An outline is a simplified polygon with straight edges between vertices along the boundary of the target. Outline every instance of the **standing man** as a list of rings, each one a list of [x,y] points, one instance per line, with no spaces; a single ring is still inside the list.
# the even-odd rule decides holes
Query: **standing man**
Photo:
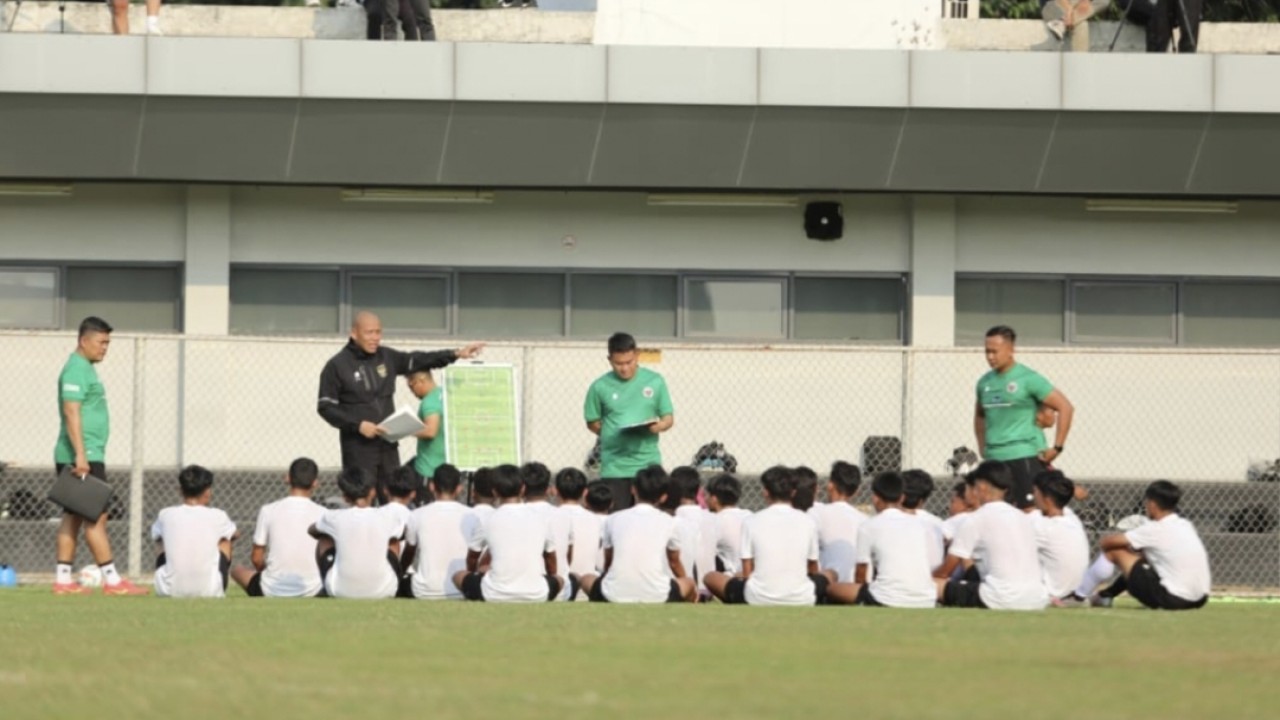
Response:
[[[633,503],[631,488],[633,479],[638,471],[651,465],[661,465],[661,456],[658,447],[658,435],[670,429],[674,424],[672,404],[665,381],[658,373],[638,366],[636,341],[630,334],[618,332],[608,339],[608,359],[612,370],[594,381],[586,394],[584,416],[588,429],[600,437],[601,455],[601,478],[613,492],[613,512],[629,508]]]
[[[361,311],[354,316],[348,345],[327,362],[320,375],[318,411],[322,418],[340,431],[343,470],[355,468],[365,471],[375,481],[379,502],[385,502],[386,481],[399,466],[398,445],[382,438],[386,431],[377,424],[394,412],[395,377],[418,370],[444,367],[459,359],[469,359],[478,355],[485,343],[473,343],[456,350],[407,353],[381,346],[382,328],[379,318],[373,312]]]
[[[974,421],[975,435],[984,459],[1006,462],[1014,476],[1009,502],[1024,511],[1033,505],[1032,481],[1063,452],[1073,419],[1074,408],[1070,401],[1045,378],[1026,366],[1016,363],[1014,357],[1016,334],[1011,327],[1000,325],[992,328],[985,335],[985,356],[990,369],[977,383]],[[1036,421],[1040,404],[1054,411],[1057,415],[1054,447],[1046,448],[1043,433]]]
[[[411,465],[417,476],[415,487],[419,504],[426,504],[429,500],[426,483],[432,479],[437,468],[446,462],[446,454],[443,421],[443,393],[434,381],[431,371],[425,368],[411,371],[406,377],[409,389],[420,402],[418,416],[424,426],[416,435],[416,453]]]
[[[109,434],[109,419],[105,391],[94,366],[106,357],[113,329],[105,320],[92,316],[83,320],[79,328],[78,345],[65,364],[59,376],[58,387],[61,427],[54,454],[55,470],[59,475],[69,466],[75,475],[82,478],[88,474],[106,480],[105,449]],[[120,576],[115,567],[106,528],[107,516],[105,512],[97,518],[85,518],[65,510],[57,534],[56,547],[57,559],[54,591],[55,595],[88,594],[91,590],[74,582],[72,572],[78,536],[82,527],[87,545],[103,576],[103,593],[110,595],[139,595],[148,593]]]

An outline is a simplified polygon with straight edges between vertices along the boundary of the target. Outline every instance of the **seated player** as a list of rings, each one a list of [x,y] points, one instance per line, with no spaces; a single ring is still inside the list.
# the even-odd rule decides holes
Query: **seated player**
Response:
[[[556,474],[554,484],[561,503],[556,509],[557,517],[569,528],[568,537],[569,546],[565,553],[567,560],[567,573],[578,578],[599,573],[596,562],[601,546],[602,519],[582,504],[588,492],[587,477],[579,469],[568,467],[562,469]],[[611,498],[603,504],[606,516],[611,504]],[[585,601],[586,597],[582,592],[575,599]]]
[[[317,560],[328,596],[338,598],[366,599],[389,598],[396,596],[400,579],[399,540],[404,534],[404,526],[393,516],[371,506],[377,491],[369,475],[358,468],[347,468],[338,476],[338,486],[349,507],[336,510],[326,510],[308,532],[317,539]]]
[[[776,465],[766,470],[761,479],[768,507],[743,521],[741,533],[742,570],[738,577],[716,572],[707,575],[706,584],[711,593],[727,604],[743,604],[769,606],[805,606],[825,603],[827,587],[831,579],[830,575],[820,573],[817,530],[813,521],[791,505],[795,482],[792,470]]]
[[[904,480],[900,474],[879,473],[872,482],[872,498],[877,514],[861,525],[857,543],[856,581],[833,583],[828,590],[828,600],[833,603],[906,608],[933,608],[936,604],[936,589],[929,564],[929,530],[915,518],[903,512],[902,503]],[[874,570],[874,580],[868,582],[870,568]]]
[[[936,485],[931,475],[923,470],[911,469],[902,473],[904,482],[903,509],[906,514],[916,517],[929,531],[929,547],[931,568],[936,570],[942,564],[946,550],[945,533],[942,520],[924,508],[923,504],[934,491]]]
[[[741,569],[741,528],[744,520],[752,515],[750,511],[737,507],[741,493],[741,483],[732,475],[727,473],[716,476],[709,481],[707,487],[709,508],[715,515],[717,522],[717,532],[716,559],[717,571],[732,575],[739,573]]]
[[[229,573],[232,541],[237,537],[236,527],[224,510],[209,508],[214,477],[208,469],[192,464],[181,471],[178,477],[183,503],[161,510],[151,530],[152,539],[157,543],[158,554],[154,588],[157,596],[185,598],[224,598]]]
[[[657,505],[661,511],[675,518],[676,533],[680,550],[680,562],[687,575],[693,577],[694,568],[700,547],[701,526],[696,516],[681,515],[678,511],[686,503],[697,510],[694,498],[685,498],[683,490],[684,485],[675,481],[669,474],[665,484],[666,489],[664,497]]]
[[[804,465],[791,469],[795,480],[795,490],[792,497],[791,503],[794,508],[803,512],[808,512],[817,505],[817,498],[818,476],[814,470]]]
[[[1043,584],[1033,522],[1029,516],[1007,502],[1007,495],[1014,482],[1013,473],[1006,464],[996,461],[984,461],[972,473],[976,496],[981,504],[959,530],[942,566],[935,571],[938,598],[945,606],[1015,610],[1041,610],[1049,604],[1049,596]],[[978,583],[967,579],[949,580],[954,570],[962,565],[977,568]]]
[[[943,522],[943,533],[945,542],[949,545],[959,528],[977,506],[971,499],[972,484],[962,480],[955,483],[952,488],[952,494],[949,501],[948,516]]]
[[[1066,511],[1075,491],[1074,483],[1060,471],[1052,470],[1039,473],[1033,480],[1033,496],[1036,509],[1031,515],[1035,529],[1038,552],[1043,572],[1044,583],[1052,603],[1056,605],[1064,598],[1069,597],[1081,582],[1089,562],[1089,543],[1082,524],[1075,514]]]
[[[538,462],[529,462],[520,467],[523,486],[523,500],[526,507],[533,511],[549,525],[556,548],[556,566],[561,573],[568,573],[568,562],[567,555],[570,542],[570,527],[566,517],[556,512],[556,507],[548,501],[552,478],[549,468],[545,464]],[[562,584],[562,591],[559,600],[569,600],[570,585],[566,582]]]
[[[701,490],[701,476],[695,468],[688,466],[679,466],[670,473],[670,485],[679,492],[680,501],[674,512],[678,522],[697,527],[697,533],[685,532],[696,539],[696,548],[685,545],[682,537],[682,560],[691,557],[691,562],[684,565],[685,569],[696,582],[700,594],[706,593],[705,586],[702,581],[706,574],[716,569],[715,562],[718,525],[715,515],[698,505],[698,497]]]
[[[599,524],[600,532],[603,533],[603,525],[612,510],[613,504],[613,490],[608,484],[597,481],[589,483],[585,497],[586,506]],[[595,554],[595,573],[603,572],[604,566],[604,552],[602,544]]]
[[[413,511],[407,523],[402,564],[406,569],[412,567],[414,571],[409,577],[409,596],[419,599],[439,600],[444,599],[461,600],[462,594],[452,581],[454,574],[465,570],[469,539],[479,521],[472,510],[458,501],[461,482],[460,472],[452,464],[443,464],[437,467],[432,478],[428,480],[428,489],[436,500]]]
[[[472,494],[471,503],[473,512],[483,525],[494,512],[494,503],[495,499],[493,490],[492,479],[493,469],[488,467],[481,467],[474,472],[472,478]]]
[[[1122,574],[1112,585],[1097,594],[1103,598],[1113,598],[1126,591],[1146,607],[1154,609],[1175,610],[1199,609],[1207,603],[1211,587],[1210,570],[1206,551],[1194,525],[1178,514],[1178,507],[1182,494],[1181,488],[1166,480],[1156,480],[1144,492],[1144,507],[1150,521],[1126,532],[1104,536],[1100,542],[1101,549]]]
[[[318,477],[316,462],[308,458],[299,458],[290,465],[286,478],[290,493],[284,498],[261,507],[254,529],[251,559],[254,569],[238,566],[232,569],[232,578],[251,597],[315,597],[324,587],[316,562],[316,540],[307,531],[326,509],[311,499]]]
[[[593,602],[634,603],[693,602],[697,596],[694,580],[688,578],[680,559],[680,550],[676,519],[655,507],[667,496],[669,478],[660,466],[652,465],[639,471],[632,484],[634,505],[609,516],[604,525],[602,539],[605,555],[605,568],[600,576],[588,575],[581,579],[583,590]]]
[[[861,483],[861,471],[857,466],[843,461],[836,461],[832,466],[827,486],[828,503],[814,505],[809,511],[809,515],[817,524],[820,556],[819,564],[822,569],[834,572],[838,582],[851,583],[854,578],[856,547],[859,529],[867,519],[866,515],[853,506],[852,501]]]
[[[561,592],[564,582],[557,574],[556,549],[550,526],[539,513],[520,503],[523,486],[520,468],[505,463],[493,469],[490,479],[499,504],[486,523],[477,523],[469,540],[466,570],[455,574],[453,581],[467,600],[495,602],[538,602],[555,600]],[[480,559],[487,554],[491,560],[487,570],[480,568]]]

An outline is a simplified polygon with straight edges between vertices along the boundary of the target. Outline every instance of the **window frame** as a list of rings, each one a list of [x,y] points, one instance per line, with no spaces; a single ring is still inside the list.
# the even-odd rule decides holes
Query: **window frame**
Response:
[[[678,311],[684,321],[680,323],[683,332],[680,338],[696,341],[714,341],[737,342],[752,340],[774,342],[790,340],[792,328],[791,317],[792,311],[790,274],[714,273],[691,272],[682,274],[678,291],[679,298]],[[781,305],[779,313],[780,331],[779,337],[747,337],[697,333],[690,331],[689,308],[688,304],[689,286],[690,282],[719,282],[750,283],[771,282],[779,286]]]
[[[46,260],[5,260],[0,263],[0,271],[9,270],[21,272],[38,270],[54,272],[55,282],[54,314],[55,324],[51,326],[0,327],[0,330],[73,331],[78,329],[79,320],[67,317],[67,272],[72,269],[116,269],[135,270],[166,269],[176,271],[178,293],[175,299],[174,308],[173,328],[168,330],[118,331],[133,334],[156,334],[175,335],[184,333],[185,315],[186,264],[180,261],[127,261],[115,260],[89,263],[82,261],[53,262]]]
[[[450,337],[456,335],[457,321],[457,283],[455,274],[443,271],[422,271],[398,269],[339,268],[339,329],[350,326],[358,307],[353,304],[355,281],[360,278],[438,279],[445,281],[445,329],[441,331],[425,330],[418,328],[401,328],[389,325],[384,327],[384,332],[411,337]]]

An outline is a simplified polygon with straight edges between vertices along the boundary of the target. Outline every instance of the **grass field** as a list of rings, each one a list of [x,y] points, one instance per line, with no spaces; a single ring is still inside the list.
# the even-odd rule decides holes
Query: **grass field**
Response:
[[[1201,612],[1154,613],[1132,607],[1011,614],[956,610],[910,611],[852,608],[775,609],[715,606],[635,607],[568,604],[525,606],[413,602],[265,601],[236,596],[220,601],[175,601],[152,598],[52,597],[46,587],[0,591],[0,718],[101,717],[188,719],[224,717],[497,718],[893,718],[1276,718],[1280,711],[1280,605],[1212,603]]]

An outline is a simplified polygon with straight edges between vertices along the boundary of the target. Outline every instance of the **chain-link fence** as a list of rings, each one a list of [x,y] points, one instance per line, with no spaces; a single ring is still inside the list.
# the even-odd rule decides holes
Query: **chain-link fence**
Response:
[[[1147,481],[1168,478],[1185,487],[1185,513],[1201,529],[1218,585],[1280,588],[1280,484],[1265,470],[1248,482],[1250,466],[1265,467],[1280,454],[1280,353],[1230,350],[1101,350],[1075,348],[1023,350],[1018,359],[1048,377],[1077,406],[1076,423],[1059,466],[1094,493],[1078,509],[1095,533],[1134,511]],[[822,475],[834,460],[852,460],[867,469],[922,467],[936,476],[940,487],[930,506],[944,515],[951,458],[956,447],[976,445],[972,423],[975,381],[987,369],[979,349],[671,344],[644,354],[645,363],[665,376],[675,405],[676,426],[660,441],[666,465],[688,464],[703,445],[716,440],[735,458],[747,508],[760,506],[758,474],[771,464],[810,465]],[[284,494],[283,471],[296,456],[312,456],[324,469],[317,497],[337,496],[338,437],[315,413],[319,370],[344,341],[333,338],[285,339],[120,335],[99,369],[111,408],[112,434],[107,453],[108,479],[117,490],[110,535],[117,561],[135,573],[149,572],[153,553],[145,533],[160,508],[178,501],[176,468],[195,462],[215,470],[214,504],[227,510],[243,531],[236,555],[246,559],[258,507]],[[52,449],[58,430],[55,376],[75,343],[66,333],[7,333],[0,365],[15,382],[6,399],[6,429],[0,437],[0,503],[0,560],[28,573],[50,571],[58,511],[43,499],[53,481]],[[595,440],[583,424],[582,405],[587,385],[608,369],[602,342],[495,343],[485,350],[485,360],[513,364],[520,374],[522,460],[540,460],[552,467],[583,466]],[[387,338],[391,347],[431,349],[431,341]],[[412,404],[413,396],[402,386],[396,404]],[[410,459],[413,441],[404,441],[400,458]],[[83,548],[77,564],[90,561]]]

